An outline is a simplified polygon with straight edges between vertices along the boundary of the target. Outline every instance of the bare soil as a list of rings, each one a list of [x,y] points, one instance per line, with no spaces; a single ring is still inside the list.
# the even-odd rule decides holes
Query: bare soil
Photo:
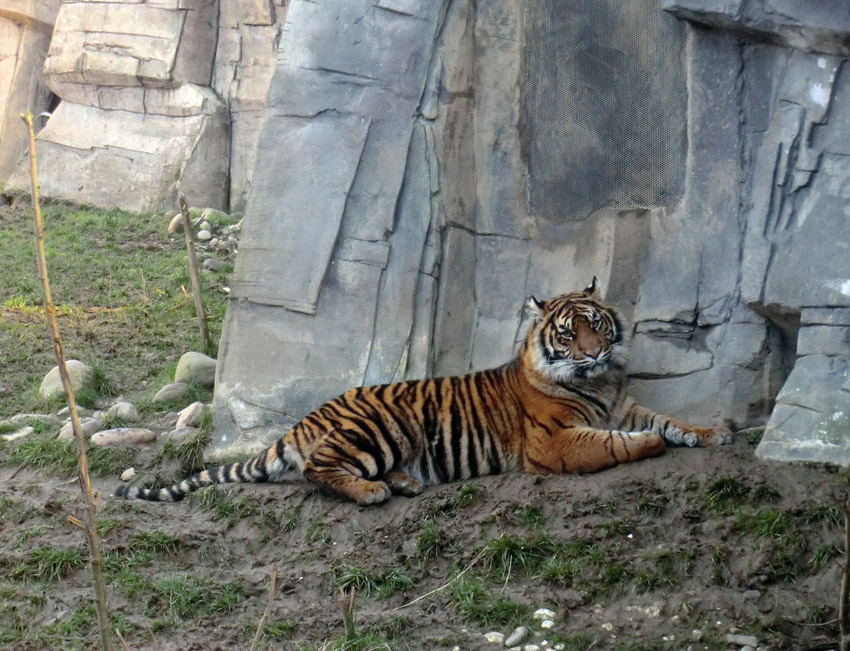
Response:
[[[323,494],[303,482],[212,488],[178,505],[129,502],[109,498],[119,480],[96,477],[94,487],[103,497],[101,516],[109,582],[109,604],[129,649],[249,649],[267,604],[270,577],[276,565],[279,579],[258,649],[499,649],[483,635],[494,630],[508,634],[520,623],[531,630],[526,643],[573,650],[741,649],[742,642],[726,642],[727,634],[756,636],[760,650],[836,649],[843,515],[837,505],[847,479],[825,467],[769,465],[754,459],[753,436],[739,435],[733,445],[708,449],[671,449],[664,456],[590,475],[554,476],[506,475],[429,488],[418,498],[395,497],[382,506],[363,508]],[[77,550],[87,559],[82,533],[67,522],[80,503],[78,483],[30,469],[0,466],[0,649],[98,648],[88,565],[40,565],[37,550]],[[353,635],[346,636],[337,596],[341,586],[356,589]],[[545,630],[532,614],[541,607],[555,611],[554,626]]]

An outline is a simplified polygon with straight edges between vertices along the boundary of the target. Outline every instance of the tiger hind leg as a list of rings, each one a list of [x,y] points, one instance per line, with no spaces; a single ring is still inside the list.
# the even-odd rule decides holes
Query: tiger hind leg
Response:
[[[400,471],[390,471],[382,478],[393,494],[408,497],[412,497],[417,496],[423,492],[424,488],[423,484],[418,480]]]

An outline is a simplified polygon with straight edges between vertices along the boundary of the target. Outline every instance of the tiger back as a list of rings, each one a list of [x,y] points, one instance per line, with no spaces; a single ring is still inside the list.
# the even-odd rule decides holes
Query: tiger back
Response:
[[[698,427],[638,406],[625,394],[627,339],[618,312],[599,301],[595,279],[587,289],[542,301],[530,298],[528,306],[533,318],[517,357],[501,367],[457,377],[427,379],[352,389],[312,411],[272,446],[250,461],[233,463],[200,472],[173,486],[156,489],[120,486],[115,495],[157,501],[176,501],[204,486],[221,483],[278,481],[294,470],[324,489],[364,505],[383,502],[393,494],[415,496],[429,485],[518,470],[533,473],[590,472],[662,454],[668,445],[704,446],[731,442],[732,433],[724,427]]]

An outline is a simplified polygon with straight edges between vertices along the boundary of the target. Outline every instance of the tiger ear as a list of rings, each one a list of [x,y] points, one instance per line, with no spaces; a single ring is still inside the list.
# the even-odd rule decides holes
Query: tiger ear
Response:
[[[597,278],[598,277],[594,276],[590,285],[583,290],[583,293],[593,298],[598,298]]]
[[[526,307],[531,314],[537,319],[540,319],[544,316],[545,312],[544,302],[540,301],[533,296],[531,296],[526,303]]]

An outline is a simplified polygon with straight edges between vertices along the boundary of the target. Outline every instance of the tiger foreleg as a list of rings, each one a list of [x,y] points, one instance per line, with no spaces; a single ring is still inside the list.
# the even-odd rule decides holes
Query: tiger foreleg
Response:
[[[302,471],[303,477],[322,488],[363,505],[377,504],[385,501],[392,495],[389,486],[383,481],[373,481],[356,476],[346,469],[341,467],[318,465],[311,460],[307,460]]]
[[[525,470],[529,472],[555,472],[586,473],[599,471],[624,463],[631,462],[663,454],[665,449],[664,441],[655,433],[647,431],[630,432],[614,430],[602,430],[585,427],[571,427],[560,431],[545,439],[537,439],[536,445],[529,445],[526,453]]]
[[[637,405],[630,400],[619,427],[638,430],[648,430],[654,432],[663,438],[668,446],[706,447],[731,443],[733,439],[733,432],[725,426],[701,426],[688,423],[666,415],[656,413],[646,408]]]

